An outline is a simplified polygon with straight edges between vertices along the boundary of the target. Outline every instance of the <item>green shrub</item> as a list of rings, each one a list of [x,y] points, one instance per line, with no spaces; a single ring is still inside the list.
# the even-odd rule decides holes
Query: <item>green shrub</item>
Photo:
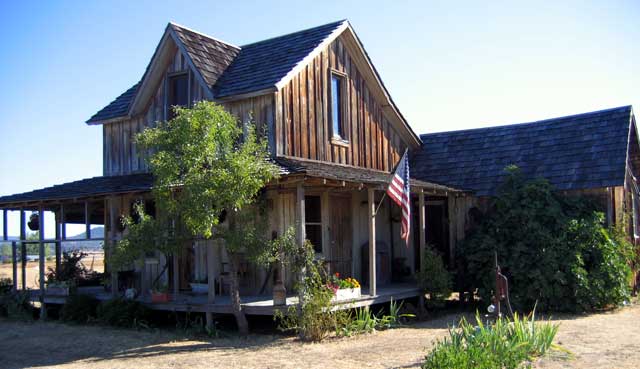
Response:
[[[417,275],[418,286],[422,289],[424,293],[429,295],[427,302],[428,307],[433,308],[442,307],[446,298],[451,294],[452,282],[452,278],[445,266],[440,254],[429,246],[425,248],[421,269]]]
[[[0,296],[0,315],[10,319],[21,320],[32,320],[34,317],[34,309],[30,301],[30,291],[19,291],[14,293],[8,293]]]
[[[519,368],[522,364],[544,355],[551,347],[559,326],[548,323],[536,323],[533,316],[520,318],[516,313],[513,319],[502,318],[497,320],[493,325],[485,325],[481,320],[480,316],[476,314],[476,326],[469,323],[463,318],[457,328],[450,329],[449,336],[437,342],[434,348],[427,356],[422,368],[429,369],[460,369],[473,368],[477,369],[512,368]]]
[[[60,318],[62,321],[79,323],[86,323],[96,318],[97,316],[97,309],[99,301],[92,296],[79,294],[74,294],[69,297],[63,306],[60,311]]]
[[[604,228],[602,214],[595,212],[591,202],[585,198],[567,198],[554,191],[551,185],[543,178],[525,182],[517,168],[507,168],[508,175],[481,224],[460,246],[460,255],[464,265],[465,280],[472,281],[473,285],[465,287],[470,290],[477,287],[479,295],[488,302],[495,287],[494,259],[496,251],[502,271],[509,279],[509,288],[511,303],[515,309],[529,310],[537,303],[541,310],[570,311],[588,311],[618,304],[629,296],[628,278],[630,258],[634,248],[617,233]]]
[[[150,315],[150,310],[140,303],[136,301],[127,300],[119,298],[114,299],[102,302],[98,305],[96,313],[98,322],[105,324],[118,327],[133,328],[147,328]]]
[[[365,333],[370,333],[376,330],[381,330],[390,329],[402,325],[402,320],[408,318],[416,317],[411,314],[401,314],[402,303],[398,304],[392,300],[390,304],[388,315],[381,312],[374,314],[369,307],[358,308],[351,312],[344,312],[341,317],[337,322],[338,327],[336,333],[339,336],[350,336]]]

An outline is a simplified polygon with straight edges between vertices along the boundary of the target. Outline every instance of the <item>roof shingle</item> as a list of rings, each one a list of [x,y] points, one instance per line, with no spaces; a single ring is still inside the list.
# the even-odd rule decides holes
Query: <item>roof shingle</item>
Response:
[[[411,160],[411,174],[417,178],[476,192],[477,195],[492,195],[503,181],[505,167],[512,164],[518,166],[527,178],[544,177],[559,190],[571,190],[623,185],[625,177],[627,143],[632,111],[631,105],[616,108],[528,123],[421,135],[424,145],[413,154]]]

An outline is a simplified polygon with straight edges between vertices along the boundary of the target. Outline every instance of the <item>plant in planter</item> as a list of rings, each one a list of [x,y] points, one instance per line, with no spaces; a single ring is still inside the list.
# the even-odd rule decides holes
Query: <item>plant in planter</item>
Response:
[[[74,281],[68,281],[48,280],[46,286],[46,294],[53,296],[69,296],[72,291],[75,287]]]
[[[189,283],[191,288],[193,293],[200,294],[207,294],[208,292],[208,279],[206,278],[200,278],[202,279],[197,279],[193,282]]]
[[[167,284],[162,284],[164,285],[159,285],[154,287],[151,291],[151,297],[152,303],[164,303],[169,302],[170,299],[168,291],[169,290]]]
[[[359,282],[355,278],[349,277],[341,279],[339,273],[334,273],[329,279],[327,286],[334,291],[334,300],[337,301],[357,298],[361,296],[361,287]]]

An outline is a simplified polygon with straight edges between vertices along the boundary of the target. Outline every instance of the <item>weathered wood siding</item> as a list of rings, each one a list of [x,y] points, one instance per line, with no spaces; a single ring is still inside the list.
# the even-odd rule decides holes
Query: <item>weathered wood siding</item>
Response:
[[[145,172],[149,170],[143,154],[139,151],[134,139],[136,134],[148,127],[156,126],[156,122],[164,120],[170,107],[166,105],[165,96],[166,77],[158,85],[155,93],[149,102],[145,113],[132,119],[109,123],[103,125],[103,175],[120,175],[141,172]],[[259,132],[264,132],[273,127],[274,115],[273,95],[265,95],[229,102],[223,104],[231,113],[235,115],[244,123],[252,120],[256,125]],[[195,102],[205,99],[206,95],[204,87],[199,84],[193,70],[189,66],[182,53],[176,50],[175,56],[165,72],[168,74],[184,72],[189,73],[189,101]],[[273,148],[273,142],[269,143]]]
[[[384,116],[381,103],[375,99],[363,76],[356,66],[353,57],[340,36],[308,64],[305,68],[280,90],[275,93],[276,114],[275,137],[277,154],[390,171],[399,159],[406,146],[395,129]],[[343,125],[348,145],[332,143],[330,112],[330,74],[333,69],[346,75],[346,99]]]

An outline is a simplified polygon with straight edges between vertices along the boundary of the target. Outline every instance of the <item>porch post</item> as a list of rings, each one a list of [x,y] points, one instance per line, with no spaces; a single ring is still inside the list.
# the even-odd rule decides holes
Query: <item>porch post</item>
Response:
[[[108,200],[109,214],[109,227],[108,232],[106,232],[108,240],[108,246],[110,257],[113,258],[114,242],[115,238],[116,226],[115,199],[112,195]],[[111,293],[113,297],[117,296],[118,292],[118,272],[112,261],[110,266],[111,280]]]
[[[423,261],[425,253],[426,241],[426,216],[425,201],[424,190],[420,188],[419,197],[419,223],[418,227],[419,231],[419,243],[420,247],[419,256],[419,269],[422,270],[423,266]]]
[[[448,194],[447,198],[448,202],[448,214],[449,236],[449,266],[452,267],[454,266],[454,257],[456,245],[456,200],[453,194]]]
[[[88,201],[85,201],[84,204],[85,225],[85,233],[86,239],[91,239],[91,228],[90,209],[90,205]]]
[[[172,256],[173,270],[173,291],[174,299],[178,299],[177,298],[179,291],[179,283],[180,279],[179,272],[179,265],[178,252],[174,252]]]
[[[8,239],[8,235],[7,234],[8,230],[7,219],[8,219],[7,214],[7,210],[5,209],[3,209],[3,235],[2,239],[5,241],[9,240]]]
[[[21,254],[21,274],[22,290],[27,290],[26,283],[26,272],[27,254],[26,243],[24,242],[26,238],[26,232],[25,225],[26,227],[25,218],[25,214],[23,209],[21,207],[20,212],[20,232]]]
[[[39,273],[40,295],[41,310],[40,311],[40,319],[42,320],[46,319],[45,291],[45,251],[44,236],[45,230],[44,223],[45,225],[44,216],[44,209],[41,204],[39,207]]]
[[[215,278],[214,274],[215,250],[215,242],[218,241],[208,240],[206,243],[207,282],[208,284],[208,304],[212,304],[215,303]],[[206,327],[210,329],[213,328],[213,313],[207,310],[205,314],[206,322]]]
[[[302,181],[296,185],[296,204],[295,208],[296,226],[296,234],[298,243],[300,248],[304,247],[304,243],[306,238],[305,225],[306,222],[305,217],[305,193]],[[299,302],[298,308],[303,301],[304,293],[303,287],[298,290]],[[302,269],[299,276],[301,287],[303,286],[304,278],[306,271],[305,269]]]
[[[13,241],[12,244],[12,270],[13,288],[13,292],[17,291],[18,286],[17,277],[18,279],[17,260],[17,245],[15,241]]]
[[[55,268],[57,274],[60,270],[61,254],[61,229],[63,213],[63,205],[60,206],[60,211],[55,217],[55,256]]]
[[[377,296],[376,282],[376,240],[375,217],[375,190],[372,188],[368,188],[368,198],[369,230],[369,295],[373,296]]]
[[[285,276],[285,269],[283,257],[283,251],[281,248],[278,252],[280,260],[276,262],[275,271],[276,275],[276,279],[274,284],[272,293],[273,297],[273,305],[286,305],[286,299]],[[276,193],[275,201],[276,217],[280,235],[287,231],[284,228],[284,220],[282,217],[282,196]]]

